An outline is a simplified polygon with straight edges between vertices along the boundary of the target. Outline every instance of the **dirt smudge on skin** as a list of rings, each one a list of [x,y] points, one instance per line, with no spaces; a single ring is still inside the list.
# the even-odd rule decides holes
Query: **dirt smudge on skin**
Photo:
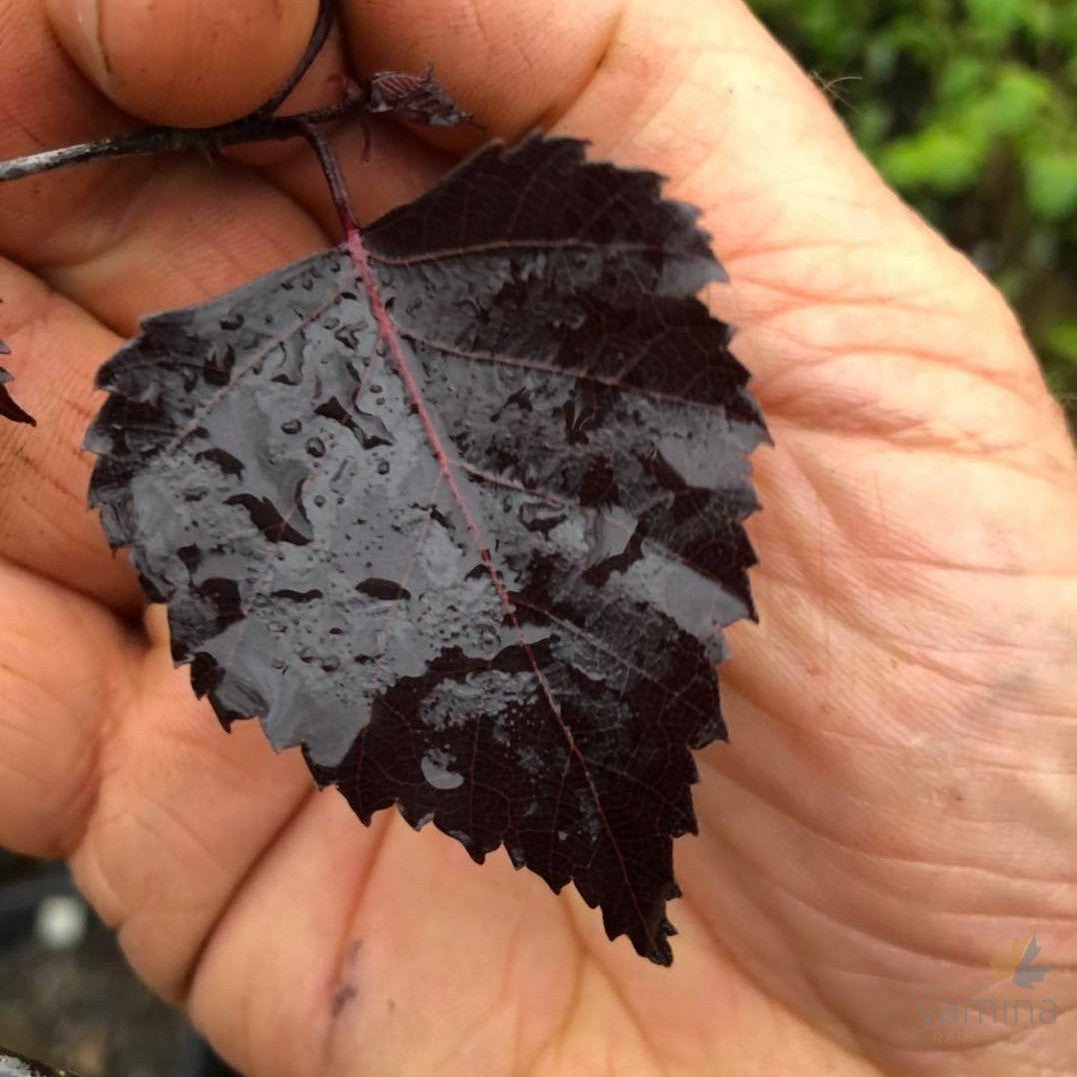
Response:
[[[354,939],[349,943],[341,963],[340,981],[339,985],[333,993],[330,1004],[331,1015],[334,1021],[338,1019],[350,1002],[358,996],[358,988],[355,982],[355,969],[359,953],[362,947],[362,939]]]

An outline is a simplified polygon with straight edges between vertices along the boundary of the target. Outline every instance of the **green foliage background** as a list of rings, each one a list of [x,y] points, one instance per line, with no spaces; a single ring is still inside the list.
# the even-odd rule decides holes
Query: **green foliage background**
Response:
[[[858,142],[893,187],[995,280],[1018,311],[1052,388],[1072,410],[1077,398],[1077,0],[750,0],[755,11],[832,97]]]

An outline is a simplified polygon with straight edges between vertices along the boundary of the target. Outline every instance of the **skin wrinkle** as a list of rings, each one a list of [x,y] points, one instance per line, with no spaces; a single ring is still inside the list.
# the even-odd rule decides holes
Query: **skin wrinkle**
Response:
[[[1047,480],[1065,489],[1060,472],[1065,463],[1046,451],[1016,442],[1005,444],[957,444],[957,436],[966,432],[960,431],[953,435],[935,434],[914,435],[913,431],[928,427],[928,421],[914,420],[912,416],[898,426],[899,415],[894,413],[888,430],[872,430],[878,423],[878,417],[867,417],[871,404],[864,402],[865,421],[862,426],[851,423],[849,413],[827,418],[813,413],[810,419],[800,422],[788,412],[782,424],[805,434],[829,434],[854,435],[869,441],[879,441],[892,444],[895,451],[915,451],[949,456],[958,455],[1009,470],[1028,479]]]
[[[733,946],[719,937],[715,925],[704,918],[706,931],[714,937],[716,946],[722,949],[731,963],[740,971],[746,982],[762,984],[765,980],[753,969],[770,965],[774,977],[787,985],[791,977],[796,977],[804,986],[810,986],[803,965],[791,948],[785,944],[782,927],[773,915],[765,909],[759,915],[765,919],[768,938],[783,938],[782,953],[788,960],[780,967],[774,967],[771,955],[765,956],[741,933]],[[820,1016],[825,1018],[826,1027],[821,1030],[822,1034],[845,1046],[857,1044],[855,1034],[848,1028],[844,1019],[817,992],[811,995],[811,1012],[800,1013],[776,992],[769,997],[773,1006],[786,1012],[796,1021],[809,1021],[809,1027],[816,1028],[815,1022]],[[870,1058],[857,1046],[857,1051],[866,1062],[870,1063]]]
[[[32,853],[47,859],[66,858],[67,850],[62,835],[79,825],[81,819],[91,810],[96,791],[93,782],[92,773],[93,759],[86,766],[86,777],[67,794],[62,802],[49,809],[50,835],[35,846]],[[32,786],[39,777],[36,773],[23,773],[5,759],[0,759],[0,768],[14,774],[20,785]],[[28,795],[34,795],[32,787]]]
[[[1034,367],[1004,373],[991,366],[979,366],[956,357],[953,352],[933,351],[925,344],[926,330],[921,330],[915,342],[903,347],[886,343],[874,346],[847,336],[838,345],[811,339],[807,347],[808,355],[799,357],[796,367],[788,364],[777,372],[794,381],[815,366],[827,367],[836,360],[888,352],[921,366],[937,367],[941,371],[963,372],[971,378],[974,385],[993,384],[1007,391],[1023,405],[1038,414],[1047,412],[1061,414],[1059,406],[1048,398],[1045,408],[1042,378]],[[795,297],[796,301],[755,314],[752,331],[804,344],[806,338],[802,328],[784,333],[776,324],[792,315],[857,309],[871,306],[870,301],[814,301],[807,294]],[[952,320],[942,309],[931,312],[939,324],[932,333],[933,339],[944,340],[964,328],[959,324],[947,325]],[[768,286],[765,281],[748,281],[735,277],[737,288],[750,283],[764,291]],[[760,380],[761,386],[769,388],[776,374],[766,371]],[[887,318],[892,315],[891,303],[888,299],[883,304],[887,309]],[[774,287],[780,295],[787,293],[789,289]],[[850,326],[844,325],[843,332],[848,334]]]
[[[524,938],[530,921],[525,914],[521,913],[516,922],[508,941],[505,965],[505,973],[500,990],[496,993],[499,1001],[511,997],[510,991],[515,980],[525,980],[529,974],[529,969],[519,967],[523,958],[521,954],[521,942]],[[521,1004],[514,1004],[512,1012],[512,1029],[510,1055],[513,1073],[524,1073],[529,1067],[524,1062],[524,1033],[525,1017]],[[537,1050],[532,1057],[537,1057]]]
[[[751,785],[738,778],[732,778],[723,771],[722,776],[725,780],[734,782],[752,797],[789,821],[795,827],[806,832],[807,836],[834,848],[836,852],[852,854],[857,860],[866,860],[869,864],[881,866],[897,865],[927,868],[937,875],[946,876],[956,872],[964,872],[976,876],[1013,882],[1041,885],[1045,881],[1041,871],[1029,876],[978,865],[948,860],[944,863],[936,861],[879,852],[856,844],[848,839],[826,831],[814,823],[799,819],[767,795],[761,787]],[[911,909],[922,909],[922,884],[918,884],[917,897],[907,900],[888,885],[879,884],[878,893],[888,901],[903,904]],[[1013,912],[976,912],[954,911],[951,915],[974,915],[992,918],[1007,917],[1020,918],[1021,914]],[[753,859],[745,852],[740,852],[727,843],[727,848],[735,852],[739,859],[749,862]],[[875,885],[862,874],[857,874],[857,881],[874,889]],[[1066,913],[1059,913],[1057,919],[1066,920]],[[775,879],[769,878],[778,888],[783,886]],[[1036,916],[1047,917],[1042,911]],[[1057,881],[1065,882],[1064,876]]]
[[[346,1047],[341,1043],[344,1033],[341,1027],[341,1019],[347,1011],[350,1003],[339,1009],[336,1008],[337,993],[355,974],[355,967],[361,957],[361,951],[352,954],[352,946],[361,945],[361,937],[355,934],[355,925],[369,882],[385,843],[387,834],[397,819],[396,813],[385,812],[371,823],[372,841],[362,878],[356,888],[350,911],[345,917],[335,959],[326,979],[322,1004],[314,1018],[325,1025],[320,1035],[321,1049],[313,1056],[322,1060],[322,1072],[332,1072],[332,1064],[339,1055],[347,1057]],[[356,988],[360,1005],[362,1001],[361,986]],[[330,1015],[327,1022],[324,1016],[325,1012]]]
[[[311,793],[305,789],[296,804],[276,829],[271,831],[261,843],[250,862],[237,879],[228,885],[225,897],[214,899],[215,911],[197,940],[184,968],[172,971],[167,985],[157,984],[155,989],[174,1005],[185,1007],[190,999],[202,960],[213,939],[244,888],[248,879],[298,812],[302,810]],[[141,910],[130,910],[114,926],[123,946],[125,935],[129,934],[132,918]],[[186,831],[197,844],[204,845],[193,829],[173,814],[173,823]],[[225,867],[221,867],[222,878],[227,878],[230,874]]]
[[[14,455],[18,463],[37,478],[42,483],[57,492],[63,499],[74,501],[80,509],[84,508],[83,499],[77,495],[67,486],[63,484],[47,471],[22,449],[18,448]]]
[[[722,777],[787,821],[791,825],[844,850],[865,856],[878,863],[935,867],[936,861],[879,850],[869,841],[863,845],[851,836],[825,829],[821,818],[798,820],[788,807],[780,803],[762,782],[751,780],[744,776],[722,772]],[[945,866],[946,871],[963,869],[1011,882],[1032,883],[1052,882],[1056,880],[1040,871],[1028,875],[986,867],[982,864],[966,863],[948,860]],[[846,798],[867,809],[880,808],[871,797],[846,794]],[[1067,881],[1065,874],[1056,881]],[[892,808],[892,814],[902,814],[897,810]],[[807,806],[798,805],[803,811]]]
[[[645,1022],[641,1021],[639,1015],[631,1005],[625,988],[621,986],[594,948],[589,945],[592,966],[602,979],[610,995],[617,1003],[626,1017],[631,1023],[646,1053],[655,1065],[656,1072],[662,1073],[662,1053],[646,1026]]]
[[[871,537],[853,523],[844,526],[840,521],[854,509],[836,500],[838,496],[847,496],[848,490],[834,491],[828,481],[830,475],[816,476],[809,454],[805,454],[804,458],[794,463],[799,475],[814,493],[817,505],[824,509],[832,526],[827,529],[831,544],[839,534],[852,550],[859,547],[863,554],[870,555],[873,548]],[[862,616],[854,616],[864,607],[864,603],[855,601],[862,593],[869,594],[871,589],[863,586],[867,581],[855,578],[850,570],[843,577],[846,583],[843,596],[847,607],[842,617],[847,625],[863,627],[871,623]],[[935,597],[933,585],[925,583],[915,597],[925,602],[933,601]],[[939,552],[922,545],[918,552],[932,559],[937,564],[941,559]],[[910,581],[902,580],[899,590],[891,586],[884,588],[905,596],[909,595]],[[850,569],[854,563],[863,568],[874,564],[870,556],[864,556],[858,562],[843,561]],[[1018,578],[1022,573],[1024,565],[1011,567],[1011,574]],[[879,629],[872,626],[871,638],[878,638]],[[906,541],[912,541],[912,532],[905,532]],[[955,617],[965,612],[959,609],[953,612]],[[872,608],[879,608],[875,602]]]
[[[55,290],[34,278],[31,297],[21,296],[18,304],[4,303],[5,331],[5,338],[14,350],[23,350],[18,347],[21,335],[33,335],[40,331],[55,313],[54,309],[58,299]],[[0,446],[11,436],[12,430],[8,425],[0,429]],[[32,352],[31,347],[25,349]],[[15,428],[21,433],[21,429]]]
[[[1067,1021],[1075,1011],[1068,1009],[1058,1009],[1058,1022],[1050,1024],[1034,1024],[1030,1026],[1010,1025],[1000,1022],[990,1022],[997,1028],[1000,1024],[1008,1033],[994,1040],[986,1040],[977,1045],[978,1047],[989,1046],[1012,1046],[1021,1042],[1034,1031],[1042,1035],[1053,1036],[1058,1035],[1059,1022]],[[894,1045],[897,1050],[919,1057],[936,1053],[949,1054],[968,1050],[970,1046],[966,1043],[941,1044],[932,1042],[923,1046],[906,1043]],[[865,1042],[875,1041],[881,1044],[889,1043],[883,1038],[869,1033],[864,1035]],[[1037,1063],[1034,1073],[1038,1075],[1054,1067],[1042,1067]],[[977,1024],[976,1028],[989,1028],[992,1026]],[[1073,1070],[1060,1071],[1070,1076]]]
[[[451,1063],[465,1055],[468,1047],[476,1041],[482,1041],[488,1025],[501,1024],[497,1019],[501,1015],[503,1008],[501,997],[497,997],[481,1014],[474,1017],[468,1030],[460,1029],[456,1040],[451,1048],[447,1048],[445,1052],[430,1068],[430,1073],[444,1073]],[[511,1072],[518,1072],[518,1069],[514,1066]]]
[[[871,1068],[872,1072],[883,1073],[872,1064],[867,1052],[862,1049],[856,1034],[838,1014],[817,993],[813,1000],[817,1009],[821,1010],[829,1022],[829,1028],[819,1029],[807,1022],[807,1017],[777,995],[770,996],[771,1005],[799,1024],[804,1024],[812,1031],[842,1046],[855,1049],[854,1058]],[[723,953],[728,961],[739,970],[747,982],[761,984],[760,980],[743,959],[718,936],[715,926],[706,917],[700,917],[705,933],[710,937],[715,948]],[[797,960],[795,972],[805,984],[809,983],[801,963]],[[770,917],[768,922],[777,930],[779,925]],[[783,977],[789,975],[790,970],[783,970]]]
[[[881,1043],[905,1049],[906,1045],[878,1036],[864,1037],[861,1030],[851,1027],[845,1018],[838,1018],[837,1014],[847,1009],[840,999],[835,1000],[834,993],[826,985],[825,979],[816,973],[822,966],[816,958],[809,962],[796,945],[794,940],[790,940],[790,952],[796,954],[801,973],[812,986],[815,1001],[823,1005],[826,1010],[857,1044],[865,1058],[870,1055],[865,1043],[870,1037]],[[809,908],[842,927],[850,926],[845,920],[839,921],[806,902],[771,876],[767,881],[778,887],[796,902]],[[918,954],[918,952],[907,947],[892,943],[870,933],[864,933],[870,938],[903,951]],[[727,844],[726,851],[739,859],[744,859],[739,850]],[[892,978],[882,977],[887,982],[895,982]],[[970,968],[983,967],[977,963]]]
[[[530,1069],[526,1077],[538,1077],[543,1060],[556,1044],[563,1042],[568,1032],[576,1021],[583,993],[583,978],[585,959],[582,939],[576,925],[570,902],[566,900],[558,900],[557,906],[561,911],[566,930],[574,937],[577,944],[573,951],[573,967],[565,974],[571,976],[571,989],[567,994],[563,1012],[558,1022],[551,1026],[546,1038],[536,1045]]]
[[[471,26],[476,30],[486,51],[497,52],[497,44],[496,39],[492,39],[482,14],[483,0],[467,0],[466,9]]]
[[[778,283],[763,277],[754,277],[737,269],[735,278],[731,275],[738,287],[753,287],[761,291],[770,291],[789,301],[785,306],[773,302],[770,313],[755,318],[753,328],[766,327],[770,321],[793,314],[809,311],[815,314],[825,311],[843,311],[848,308],[876,311],[884,307],[888,313],[901,312],[913,318],[925,316],[943,317],[937,304],[918,305],[915,300],[921,295],[930,295],[928,290],[899,294],[891,290],[876,292],[870,290],[851,295],[854,289],[847,284],[838,289],[831,284],[814,291],[807,285],[799,286],[784,282]],[[855,343],[845,340],[845,347],[856,347]],[[842,278],[853,277],[851,273],[842,272]],[[835,292],[841,290],[841,299],[835,298]]]
[[[734,957],[722,943],[717,934],[712,931],[704,916],[699,915],[689,903],[690,897],[686,891],[686,900],[681,904],[674,907],[676,919],[682,934],[691,934],[697,931],[703,936],[713,951],[723,956],[726,960],[735,961]],[[642,1027],[645,1016],[629,998],[627,991],[620,995],[624,1007]],[[660,1047],[650,1039],[649,1043],[656,1057],[664,1057]],[[599,949],[595,954],[595,962],[601,963],[609,956]],[[676,1045],[676,1039],[668,1039],[663,1046],[668,1045],[665,1058]],[[613,970],[607,962],[606,974],[612,978]],[[692,1064],[690,1059],[685,1059],[683,1065],[688,1066]],[[691,1068],[684,1072],[697,1072]]]
[[[85,536],[67,524],[58,523],[53,515],[41,506],[37,498],[29,491],[21,488],[18,495],[19,499],[19,511],[25,519],[30,516],[38,517],[47,524],[47,530],[66,538],[75,544],[85,544]],[[10,558],[9,563],[17,567],[24,568],[30,567],[15,558]]]
[[[108,820],[100,817],[103,802],[108,802],[103,792],[110,787],[109,778],[114,775],[117,782],[126,776],[121,762],[114,758],[130,750],[120,744],[121,729],[138,720],[141,707],[135,702],[149,692],[148,678],[156,663],[153,652],[147,651],[138,668],[138,679],[128,690],[129,706],[103,711],[116,714],[117,719],[108,729],[103,723],[98,732],[99,757],[98,789],[94,808],[69,855],[77,861],[87,856],[97,864],[96,879],[112,897],[114,912],[106,919],[110,926],[116,929],[122,944],[125,935],[130,933],[131,917],[139,911],[129,907],[130,903],[120,898],[119,890],[110,883],[108,872],[96,850],[95,832],[107,825]],[[286,815],[280,826],[268,834],[252,862],[232,886],[227,897],[221,902],[217,916],[210,922],[201,942],[190,954],[188,969],[172,976],[177,985],[162,991],[179,1004],[188,997],[191,983],[207,944],[256,864],[275,844],[281,831],[303,804],[308,794],[305,790],[296,807]],[[171,825],[186,833],[196,845],[202,847],[212,861],[216,856],[179,812],[170,811]],[[198,734],[189,734],[190,743],[185,747],[199,749],[204,742]],[[123,812],[116,817],[134,818]],[[222,868],[222,875],[228,875],[227,869]]]
[[[231,885],[227,895],[220,904],[218,911],[205,930],[192,955],[186,969],[179,978],[177,993],[181,1005],[185,1007],[189,1004],[205,956],[232,908],[245,893],[247,883],[256,873],[262,862],[296,818],[317,794],[316,790],[304,789],[292,809],[285,816],[278,827],[266,836],[240,876]]]
[[[922,948],[884,936],[879,930],[872,930],[862,921],[858,923],[852,922],[844,910],[840,917],[811,901],[774,875],[760,872],[764,882],[836,927],[865,938],[890,950],[943,965],[967,969],[980,969],[984,967],[983,961],[948,955],[942,951]],[[813,955],[811,967],[850,972],[838,965],[825,963]],[[726,849],[739,859],[746,861],[752,859],[735,846],[729,845]],[[890,902],[903,900],[889,891],[880,891],[880,895]],[[880,976],[889,982],[899,982],[891,976]],[[910,901],[910,906],[922,909],[922,905]],[[948,866],[940,866],[940,871],[948,870]],[[862,975],[878,975],[866,972]],[[831,841],[822,835],[824,841]]]
[[[853,617],[845,616],[844,624],[865,642],[873,644],[877,649],[905,664],[916,666],[960,687],[974,687],[981,690],[988,699],[994,698],[997,690],[997,684],[993,672],[979,680],[962,671],[953,669],[952,665],[931,658],[914,636],[902,641],[892,628],[883,628],[873,623],[866,617]],[[969,648],[967,643],[954,646],[954,653],[969,654]],[[986,662],[992,653],[989,646],[982,654]],[[1011,651],[1011,647],[1001,644],[997,648],[1005,653]],[[1031,712],[1038,717],[1048,716],[1046,712]],[[852,582],[849,587],[855,592],[860,589]],[[1031,668],[1031,656],[1026,662],[1026,668]],[[995,671],[995,664],[992,660],[988,668]]]
[[[1031,776],[1054,777],[1069,776],[1075,773],[1072,767],[1055,768],[1036,766],[1024,763],[1004,763],[984,757],[980,757],[964,762],[949,760],[946,766],[953,772],[968,771],[975,775],[991,771],[1001,774],[1021,774]],[[813,737],[825,740],[831,739],[850,744],[858,751],[874,755],[892,757],[894,762],[903,763],[907,754],[906,744],[898,741],[887,742],[836,729],[818,728],[813,733]],[[714,764],[707,764],[713,770]]]
[[[68,587],[81,596],[107,602],[121,618],[132,616],[142,603],[129,569],[116,567],[115,561],[102,573],[91,576],[80,572],[80,564],[106,549],[95,521],[85,510],[72,517],[71,524],[60,524],[53,505],[41,497],[42,487],[59,492],[66,504],[72,492],[68,486],[40,470],[58,471],[56,459],[60,444],[33,462],[28,483],[25,470],[9,493],[22,502],[22,515],[10,514],[0,526],[0,535],[7,539],[7,562],[22,569],[42,572],[41,560],[46,549],[39,541],[28,543],[25,538],[25,525],[32,515],[40,518],[50,539],[66,539],[67,547],[55,562],[55,570],[42,573],[51,582]],[[21,322],[13,337],[20,354],[34,355],[37,337],[45,335],[44,325],[62,326],[72,319],[64,301],[54,290],[36,284],[29,299],[13,304],[20,312]],[[79,425],[69,421],[72,414],[81,417],[83,409],[68,409],[62,396],[46,401],[40,409],[35,409],[40,422],[55,432]],[[77,447],[82,437],[72,434],[75,445],[69,451],[77,460],[76,470],[67,469],[63,475],[83,481],[90,459]],[[0,465],[5,462],[7,429],[0,431]],[[16,461],[27,459],[26,451],[16,446],[13,456]],[[128,587],[115,587],[120,578]],[[39,372],[30,370],[32,380]],[[124,565],[122,554],[118,564]]]
[[[66,802],[58,813],[59,822],[55,824],[46,844],[38,855],[59,854],[68,857],[71,848],[70,839],[77,843],[91,819],[98,800],[102,762],[103,744],[111,729],[106,710],[100,707],[100,701],[106,698],[117,698],[121,695],[123,678],[119,674],[122,659],[128,655],[124,652],[111,650],[94,627],[86,634],[97,643],[97,668],[100,672],[96,700],[99,704],[98,713],[105,712],[106,719],[97,723],[94,735],[90,735],[84,779],[66,796]],[[76,602],[68,605],[68,615],[85,621],[82,610]],[[80,728],[89,724],[84,714],[75,724]],[[134,640],[129,637],[129,653],[135,650]],[[65,827],[61,822],[69,814],[73,815]]]
[[[944,314],[939,308],[906,306],[902,299],[884,294],[835,297],[827,291],[813,292],[808,288],[739,273],[734,277],[731,269],[731,276],[738,289],[754,288],[761,292],[769,292],[785,300],[783,304],[772,300],[767,304],[768,311],[753,315],[752,330],[771,329],[771,323],[793,315],[810,312],[814,315],[833,311],[840,315],[843,311],[864,309],[877,312],[880,306],[886,308],[889,317],[897,307],[910,316],[929,315],[944,321]],[[955,363],[953,355],[949,352],[944,367],[963,369],[979,380],[984,373],[977,367]],[[903,354],[933,363],[940,362],[937,357],[908,348]],[[857,344],[844,341],[844,347],[855,350]]]
[[[5,100],[6,95],[0,95],[0,116],[2,120],[0,128],[4,133],[14,130],[25,136],[32,146],[28,151],[50,149],[51,143],[49,139],[41,137],[22,117],[21,110],[6,107]],[[60,47],[50,24],[46,21],[44,27],[44,33],[55,47],[55,52],[63,56],[67,75],[78,75],[74,66]],[[27,73],[31,74],[33,70],[32,64],[27,64]],[[0,40],[4,39],[3,29],[0,25]],[[31,58],[36,59],[31,51]],[[8,10],[14,10],[10,5]]]
[[[624,49],[623,30],[627,7],[623,5],[614,9],[604,34],[596,37],[596,48],[587,75],[575,93],[568,98],[568,104],[553,103],[535,118],[534,124],[541,127],[547,127],[559,134],[568,134],[564,122],[574,103],[584,100],[598,83],[607,76],[620,57],[619,49]]]
[[[130,220],[126,227],[108,231],[108,240],[85,257],[51,266],[43,275],[59,292],[74,294],[79,290],[68,283],[93,276],[97,269],[122,259],[128,248],[141,249],[145,224],[142,215],[148,208],[151,216],[168,196],[168,186],[185,185],[204,170],[204,165],[193,163],[184,168],[180,167],[170,170],[157,170],[144,176],[137,190],[128,201],[124,217]],[[200,272],[198,262],[185,268],[195,291],[202,294],[219,290],[219,286],[208,283],[207,277],[219,279],[222,266],[236,270],[234,275],[238,280],[249,275],[249,266],[232,245],[223,243],[210,249],[209,270]],[[104,319],[104,324],[121,336],[126,336],[136,327],[112,317]],[[214,166],[226,170],[236,180],[249,180],[249,171],[226,165]],[[257,234],[267,239],[269,248],[276,246],[272,232],[260,229]],[[284,264],[292,259],[294,253],[281,247],[280,263]]]
[[[104,167],[111,173],[122,172],[122,191],[116,192],[110,174],[108,183],[87,192],[87,200],[97,203],[96,207],[79,205],[71,214],[94,222],[96,235],[82,237],[77,251],[65,257],[35,263],[35,267],[42,279],[50,283],[74,272],[92,270],[94,264],[117,254],[131,241],[140,225],[145,210],[168,200],[170,187],[177,184],[183,171],[192,167],[188,161],[179,161],[171,154],[132,162],[105,163]],[[108,326],[120,335],[124,335],[125,328]],[[101,206],[105,207],[106,220],[100,220]],[[63,288],[54,285],[56,291],[63,293]],[[102,168],[99,163],[85,167]]]
[[[167,173],[162,167],[165,157],[144,160],[94,163],[83,167],[98,174],[102,182],[81,188],[78,196],[67,199],[54,224],[35,246],[30,257],[23,255],[22,262],[36,271],[37,278],[59,295],[77,302],[77,298],[66,294],[50,280],[61,271],[92,263],[99,254],[107,253],[121,244],[128,234],[128,222],[139,207],[141,196],[150,182]],[[51,253],[50,240],[58,245],[60,253]]]
[[[858,435],[904,447],[911,444],[943,450],[962,449],[966,455],[983,457],[989,449],[984,442],[960,445],[960,440],[976,437],[971,431],[961,429],[954,421],[941,417],[928,417],[917,413],[915,407],[897,405],[885,410],[868,394],[861,398],[844,401],[841,416],[816,417],[800,426],[804,435],[839,432],[844,435]],[[839,368],[835,378],[840,392],[841,367],[862,362],[869,353],[858,350],[847,351],[819,364],[825,368],[831,364]],[[899,353],[881,350],[872,357],[874,361],[906,358]],[[1006,446],[997,446],[1002,451]]]
[[[624,7],[615,10],[603,42],[592,65],[591,71],[572,99],[576,101],[585,97],[590,89],[599,79],[607,74],[614,60],[624,17]],[[532,126],[562,133],[568,133],[561,129],[560,122],[563,118],[565,109],[554,103],[534,117]],[[480,0],[472,0],[477,4]]]
[[[997,879],[999,875],[983,868],[960,864],[925,861],[911,861],[907,859],[866,852],[846,842],[837,840],[817,830],[809,830],[811,836],[834,848],[839,852],[852,854],[861,866],[866,861],[869,866],[886,866],[896,863],[906,866],[912,865],[929,869],[937,876],[944,878],[957,871]],[[1050,913],[1040,910],[1029,912],[1013,907],[1011,897],[1005,908],[989,910],[962,908],[956,909],[933,906],[932,911],[935,915],[964,919],[972,917],[994,922],[1005,920],[1068,923],[1072,918],[1072,913]],[[923,911],[923,883],[919,884],[916,895],[907,899],[887,883],[874,881],[872,877],[862,873],[856,875],[857,882],[872,890],[887,901],[906,906],[911,913]],[[1037,876],[1017,877],[1017,881],[1040,885],[1041,877]],[[939,956],[928,951],[921,951],[926,956]],[[1007,881],[1015,881],[1013,876],[1002,876]],[[907,951],[920,953],[908,947],[903,947]],[[879,941],[888,941],[879,936]]]
[[[638,1041],[643,1047],[654,1073],[662,1075],[661,1055],[657,1052],[642,1028],[638,1016],[628,1004],[621,990],[613,984],[612,978],[595,956],[586,933],[580,932],[577,923],[573,926],[581,941],[583,956],[580,969],[580,981],[583,989],[587,987],[589,970],[593,973],[600,988],[605,990],[607,1005],[613,1004],[619,1008]],[[572,1024],[587,1024],[582,1008],[572,1017]],[[612,1068],[614,1064],[613,1056],[607,1056],[611,1067],[609,1072],[615,1074],[619,1071]],[[608,1050],[612,1051],[614,1047],[613,1039],[606,1039]],[[588,993],[581,994],[581,998],[593,996],[594,989],[593,985]]]
[[[1000,575],[1010,577],[1018,575],[1024,578],[1065,579],[1070,577],[1064,570],[1028,568],[1023,568],[1018,572],[1010,567],[939,560],[934,562],[925,559],[894,555],[876,555],[871,556],[872,561],[904,565],[915,564],[921,568],[933,569],[943,572],[963,572],[991,576]],[[1021,649],[1021,645],[1007,640],[1007,647]],[[1034,477],[1041,478],[1049,477],[1038,471]]]
[[[93,796],[79,827],[72,829],[64,857],[70,860],[84,847],[101,801],[101,793],[106,776],[113,770],[109,765],[112,757],[111,752],[123,714],[127,713],[141,692],[145,662],[132,662],[124,676],[121,659],[140,657],[144,660],[149,650],[144,639],[130,627],[125,636],[129,642],[128,655],[110,653],[102,639],[97,645],[97,657],[100,669],[104,670],[106,687],[102,690],[101,699],[110,701],[110,705],[100,705],[97,710],[98,719],[92,732],[93,773],[94,781]],[[87,632],[88,638],[98,641],[97,632]]]

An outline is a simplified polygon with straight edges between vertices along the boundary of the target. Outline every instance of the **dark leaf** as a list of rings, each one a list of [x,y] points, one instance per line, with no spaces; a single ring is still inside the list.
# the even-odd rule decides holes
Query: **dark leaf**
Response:
[[[0,415],[12,421],[29,424],[36,427],[36,421],[20,407],[16,403],[11,397],[5,385],[13,380],[13,376],[0,366]],[[0,340],[0,355],[10,355],[10,350],[4,342]]]
[[[690,207],[660,200],[658,176],[584,161],[581,142],[533,137],[511,151],[488,145],[421,198],[365,230],[372,288],[342,247],[309,259],[204,306],[159,316],[101,370],[97,384],[111,393],[88,438],[98,455],[90,492],[112,545],[128,545],[151,599],[168,602],[174,652],[225,723],[256,714],[277,749],[301,743],[317,780],[337,783],[363,821],[393,802],[415,827],[432,820],[480,861],[500,844],[557,890],[570,880],[602,912],[609,937],[627,932],[638,951],[660,964],[671,961],[665,905],[673,895],[672,837],[696,830],[689,788],[697,776],[690,751],[724,735],[714,665],[723,655],[722,625],[753,614],[745,569],[754,561],[741,521],[756,507],[745,457],[766,435],[741,367],[727,351],[728,332],[693,296],[721,273]]]
[[[433,66],[429,65],[423,76],[393,71],[380,72],[371,76],[366,85],[368,97],[366,111],[370,113],[391,113],[405,121],[428,126],[454,126],[472,121],[471,115],[457,107],[433,77]]]

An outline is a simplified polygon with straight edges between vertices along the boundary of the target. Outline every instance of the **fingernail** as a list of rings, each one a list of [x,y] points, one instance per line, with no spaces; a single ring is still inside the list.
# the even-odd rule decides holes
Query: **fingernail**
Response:
[[[102,0],[75,0],[75,17],[85,45],[86,56],[91,59],[96,70],[105,76],[111,75],[111,66],[107,51],[104,46]]]

